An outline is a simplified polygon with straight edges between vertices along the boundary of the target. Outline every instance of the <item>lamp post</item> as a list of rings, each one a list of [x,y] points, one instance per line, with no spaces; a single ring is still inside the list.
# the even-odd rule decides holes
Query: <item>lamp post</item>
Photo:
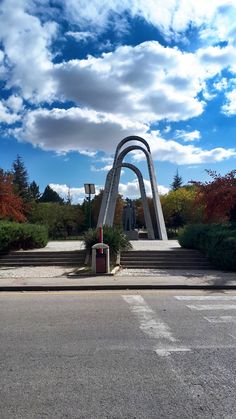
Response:
[[[91,183],[86,183],[88,184],[84,184],[85,194],[89,195],[88,196],[89,208],[89,228],[91,228],[91,195],[94,195],[95,193],[95,185]]]

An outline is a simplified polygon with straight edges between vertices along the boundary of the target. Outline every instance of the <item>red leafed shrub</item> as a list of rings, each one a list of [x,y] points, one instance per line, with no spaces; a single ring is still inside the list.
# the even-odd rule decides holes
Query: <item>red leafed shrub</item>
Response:
[[[13,177],[10,173],[6,173],[2,170],[0,170],[0,219],[5,219],[22,222],[26,221],[26,218],[24,214],[25,210],[24,208],[24,204],[21,198],[14,193],[13,184]]]
[[[207,222],[224,222],[229,220],[234,221],[233,216],[235,212],[236,206],[236,169],[230,172],[223,176],[222,176],[214,171],[206,170],[213,180],[209,182],[190,182],[197,187],[196,200],[196,204],[203,207],[204,213],[204,220]]]

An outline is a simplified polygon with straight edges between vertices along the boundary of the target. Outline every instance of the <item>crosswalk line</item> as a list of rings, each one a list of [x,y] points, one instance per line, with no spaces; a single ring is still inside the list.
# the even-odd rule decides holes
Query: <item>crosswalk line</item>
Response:
[[[205,319],[210,323],[236,323],[236,316],[205,316],[204,319]]]
[[[152,309],[145,301],[142,296],[136,295],[122,295],[123,299],[128,303],[130,307],[130,311],[134,314],[137,319],[139,323],[139,327],[143,333],[147,334],[149,337],[158,341],[158,347],[156,344],[154,350],[158,355],[163,356],[167,356],[174,352],[187,352],[191,350],[188,348],[178,346],[178,339],[175,338],[171,331],[169,327],[163,320],[159,319],[156,313]]]
[[[187,305],[187,307],[193,310],[201,311],[208,310],[235,310],[236,308],[236,304],[213,304],[207,305],[203,304],[199,305],[193,305],[189,304],[191,305]]]
[[[230,296],[224,296],[226,295],[218,296],[212,296],[206,295],[208,296],[175,296],[176,299],[182,301],[208,301],[206,300],[213,301],[232,301],[236,300],[236,295]]]

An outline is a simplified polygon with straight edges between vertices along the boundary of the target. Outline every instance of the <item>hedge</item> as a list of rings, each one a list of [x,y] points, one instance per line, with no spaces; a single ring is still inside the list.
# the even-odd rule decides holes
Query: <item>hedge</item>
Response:
[[[114,259],[118,252],[131,249],[132,246],[127,236],[124,234],[122,230],[117,227],[104,226],[103,231],[103,242],[108,245],[109,245],[111,258]],[[92,246],[99,242],[99,229],[90,229],[83,235],[83,239],[87,252],[91,253]]]
[[[236,224],[202,224],[188,225],[179,231],[178,238],[179,242],[182,247],[193,249],[197,249],[204,253],[207,257],[216,267],[227,270],[236,271]]]
[[[46,246],[48,239],[48,234],[47,230],[45,226],[30,224],[22,224],[14,222],[10,222],[0,221],[0,251],[4,252],[6,251],[13,250],[39,248]]]

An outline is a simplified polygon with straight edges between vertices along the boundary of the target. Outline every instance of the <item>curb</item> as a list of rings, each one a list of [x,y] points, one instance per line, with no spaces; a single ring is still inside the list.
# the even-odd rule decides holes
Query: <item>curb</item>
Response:
[[[236,290],[236,285],[189,285],[175,284],[168,285],[163,284],[153,285],[142,284],[138,285],[132,284],[122,285],[116,284],[112,285],[106,284],[108,285],[67,285],[35,286],[4,286],[0,287],[0,292],[16,292],[39,291],[43,291],[47,292],[54,291],[93,291],[128,290]]]

